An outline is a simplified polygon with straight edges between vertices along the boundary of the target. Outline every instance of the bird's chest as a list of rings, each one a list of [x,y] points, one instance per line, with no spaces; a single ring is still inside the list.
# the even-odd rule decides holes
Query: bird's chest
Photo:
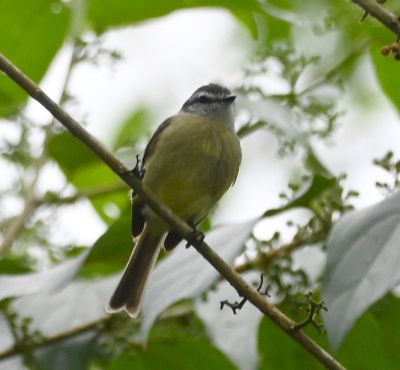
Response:
[[[183,212],[198,213],[200,208],[208,208],[213,206],[234,181],[237,175],[240,162],[240,148],[238,138],[226,127],[219,124],[212,124],[212,122],[200,123],[185,123],[178,127],[166,132],[157,144],[157,155],[149,159],[144,182],[159,198],[177,212],[183,216]]]
[[[169,149],[166,160],[173,164],[171,173],[167,174],[182,190],[194,188],[200,188],[205,192],[212,193],[214,190],[218,192],[222,188],[226,189],[233,180],[232,177],[236,177],[235,168],[238,166],[233,159],[238,145],[237,138],[225,127],[218,124],[205,123],[188,128],[185,127],[186,133],[182,138],[178,137],[170,137]]]

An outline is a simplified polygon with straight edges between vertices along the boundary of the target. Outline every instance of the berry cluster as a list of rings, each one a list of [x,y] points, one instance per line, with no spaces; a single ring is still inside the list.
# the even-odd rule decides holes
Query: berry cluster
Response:
[[[386,56],[390,54],[390,53],[394,54],[394,58],[397,60],[400,60],[400,42],[398,41],[390,45],[382,47],[381,52],[382,55]]]

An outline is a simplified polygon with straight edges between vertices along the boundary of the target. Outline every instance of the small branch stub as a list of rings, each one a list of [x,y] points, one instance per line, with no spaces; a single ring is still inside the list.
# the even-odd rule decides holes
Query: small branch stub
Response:
[[[225,305],[231,308],[234,315],[235,313],[236,315],[236,310],[241,310],[245,303],[246,303],[247,299],[246,297],[243,297],[241,301],[239,302],[236,301],[232,303],[227,300],[224,300],[220,302],[220,310],[222,310]],[[269,291],[269,287],[268,284],[264,290],[265,291],[261,291],[264,281],[264,274],[260,274],[260,282],[258,287],[257,288],[257,292],[258,292],[262,295],[269,297],[270,297]],[[238,296],[242,297],[240,294]]]
[[[293,325],[292,330],[299,330],[310,324],[312,324],[321,335],[321,333],[325,334],[325,330],[322,324],[317,321],[316,318],[319,314],[321,310],[328,311],[328,309],[325,305],[324,301],[318,301],[314,300],[312,296],[312,292],[310,292],[305,296],[308,301],[307,308],[306,306],[305,311],[309,313],[306,319]]]

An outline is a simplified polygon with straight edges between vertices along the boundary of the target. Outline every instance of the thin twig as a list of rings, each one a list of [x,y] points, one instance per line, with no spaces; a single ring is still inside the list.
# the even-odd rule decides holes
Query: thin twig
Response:
[[[19,234],[23,229],[25,224],[30,218],[34,212],[36,207],[35,202],[36,197],[35,193],[37,184],[41,170],[45,164],[47,155],[45,150],[43,150],[40,156],[37,160],[34,167],[33,171],[34,173],[32,181],[27,185],[27,190],[24,196],[24,206],[21,214],[16,217],[10,221],[5,230],[3,236],[3,240],[0,246],[0,256],[5,254],[10,248],[12,244]]]
[[[83,198],[92,198],[99,197],[105,195],[123,191],[128,189],[125,183],[120,182],[115,184],[86,190],[87,191],[80,191],[73,195],[60,197],[54,194],[48,194],[40,198],[35,200],[36,207],[56,205],[71,204]]]
[[[356,4],[362,8],[368,14],[375,18],[392,31],[398,36],[400,35],[400,21],[397,15],[394,14],[386,9],[381,5],[376,2],[376,0],[351,0]]]
[[[40,205],[36,196],[36,187],[41,171],[47,160],[47,144],[52,136],[52,128],[57,121],[53,118],[51,122],[44,128],[45,135],[42,152],[36,162],[33,170],[34,172],[34,176],[31,182],[27,187],[27,190],[24,196],[24,207],[22,213],[10,221],[6,228],[3,236],[3,240],[0,246],[0,256],[5,254],[11,247],[13,242],[24,228],[25,225],[35,212],[39,205]],[[74,44],[72,53],[61,89],[60,105],[63,105],[68,98],[67,88],[71,77],[73,67],[76,62],[76,45]]]
[[[152,193],[142,185],[141,181],[130,171],[101,143],[81,126],[66,112],[53,101],[31,80],[19,70],[0,53],[0,68],[12,79],[50,112],[78,139],[85,144],[96,154],[124,181],[150,206],[152,210],[166,221],[170,227],[187,240],[191,242],[193,246],[237,291],[241,295],[246,298],[286,333],[329,369],[345,369],[342,365],[301,330],[295,331],[291,329],[293,322],[273,305],[269,303],[253,288],[246,283],[238,273],[221,259],[218,254],[203,241],[191,240],[194,230],[177,216],[167,207],[157,201]]]
[[[78,326],[70,330],[66,330],[59,334],[52,336],[47,336],[43,337],[41,343],[37,343],[32,347],[37,348],[51,344],[53,344],[63,340],[95,329],[95,328],[109,320],[110,320],[110,316],[104,316],[98,320],[84,324],[85,325]],[[0,353],[0,360],[19,354],[21,349],[20,345],[14,345],[14,346],[5,351]]]
[[[248,270],[267,266],[271,261],[282,256],[286,256],[295,250],[311,244],[314,244],[318,242],[323,239],[326,234],[326,230],[317,230],[319,231],[308,232],[304,233],[301,237],[296,238],[290,242],[282,245],[277,248],[271,249],[267,252],[264,253],[260,252],[257,257],[249,261],[236,266],[235,269],[238,273],[241,273]]]

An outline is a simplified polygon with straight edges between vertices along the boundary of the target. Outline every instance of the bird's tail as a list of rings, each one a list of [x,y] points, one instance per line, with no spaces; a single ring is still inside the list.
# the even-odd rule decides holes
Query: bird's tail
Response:
[[[109,302],[107,312],[116,312],[125,309],[131,317],[137,317],[140,311],[144,288],[149,275],[154,266],[160,251],[160,243],[163,233],[157,230],[154,230],[146,226],[139,239],[126,266],[121,279],[118,284]]]

